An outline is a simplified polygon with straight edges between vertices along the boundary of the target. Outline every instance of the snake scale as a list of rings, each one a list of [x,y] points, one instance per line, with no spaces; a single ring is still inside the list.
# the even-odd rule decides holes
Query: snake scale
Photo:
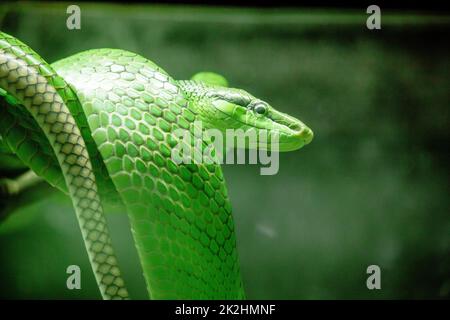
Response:
[[[172,133],[181,128],[193,136],[196,120],[203,121],[205,128],[215,128],[223,131],[228,128],[258,131],[263,129],[278,133],[280,151],[297,150],[312,140],[312,131],[300,121],[276,110],[265,102],[240,89],[229,88],[225,82],[199,76],[192,80],[176,81],[150,60],[131,52],[117,49],[95,49],[82,52],[49,65],[29,47],[10,35],[0,32],[0,128],[1,142],[36,174],[69,196],[72,200],[91,265],[103,299],[127,299],[128,295],[111,242],[104,212],[106,203],[121,206],[127,211],[135,244],[140,260],[149,295],[153,299],[244,299],[245,295],[240,271],[232,211],[220,163],[175,163],[170,152],[180,140]],[[204,151],[212,142],[205,138],[200,145]]]

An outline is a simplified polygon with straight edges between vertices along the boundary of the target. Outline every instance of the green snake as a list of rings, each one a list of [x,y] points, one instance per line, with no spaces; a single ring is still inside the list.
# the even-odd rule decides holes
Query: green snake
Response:
[[[296,150],[312,141],[313,132],[299,120],[276,110],[267,103],[240,89],[229,88],[225,79],[216,74],[199,73],[190,80],[176,81],[156,64],[137,54],[117,49],[95,49],[79,53],[49,65],[29,47],[10,35],[0,32],[0,142],[38,176],[70,196],[76,213],[90,262],[101,294],[104,299],[127,299],[128,294],[111,242],[104,212],[107,204],[120,206],[127,211],[134,241],[140,260],[149,295],[153,299],[244,299],[245,295],[240,271],[232,211],[220,163],[175,163],[170,154],[180,138],[174,135],[175,129],[184,129],[193,136],[196,121],[202,121],[204,129],[214,128],[224,132],[229,128],[257,132],[267,129],[269,133],[277,132],[280,152]],[[203,151],[212,141],[205,139],[201,145]],[[271,148],[260,140],[260,149]]]

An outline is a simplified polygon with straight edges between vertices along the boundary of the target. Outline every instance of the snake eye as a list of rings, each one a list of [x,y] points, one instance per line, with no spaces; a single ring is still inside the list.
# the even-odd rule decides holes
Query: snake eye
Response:
[[[259,104],[254,107],[254,111],[258,114],[262,115],[266,113],[267,109],[267,107],[261,104]]]

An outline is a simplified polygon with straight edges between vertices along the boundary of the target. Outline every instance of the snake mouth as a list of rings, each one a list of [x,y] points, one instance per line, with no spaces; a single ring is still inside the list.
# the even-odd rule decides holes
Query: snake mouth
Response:
[[[272,128],[279,132],[279,151],[284,152],[293,151],[299,149],[308,144],[313,140],[314,135],[312,130],[299,120],[291,116],[275,110],[272,110],[270,116],[270,117],[274,124]]]
[[[272,129],[268,130],[268,135],[267,140],[261,140],[258,138],[257,142],[249,143],[247,147],[251,149],[269,150],[279,152],[288,152],[297,150],[312,142],[314,134],[312,130],[306,126],[298,124],[289,126],[284,124],[277,123],[273,125]],[[267,130],[254,127],[249,127],[248,130]]]
[[[299,130],[292,134],[287,135],[283,133],[280,136],[279,147],[279,151],[284,152],[293,151],[297,150],[310,143],[313,138],[313,134],[312,130],[307,127],[304,127],[303,130]]]
[[[312,130],[299,120],[293,117],[273,109],[272,109],[261,122],[256,121],[252,123],[244,118],[235,117],[234,120],[239,124],[239,128],[247,133],[252,132],[256,133],[256,137],[253,141],[245,140],[245,147],[249,149],[271,150],[277,152],[286,152],[298,150],[312,141],[314,135]],[[262,133],[265,138],[262,138],[258,135]]]

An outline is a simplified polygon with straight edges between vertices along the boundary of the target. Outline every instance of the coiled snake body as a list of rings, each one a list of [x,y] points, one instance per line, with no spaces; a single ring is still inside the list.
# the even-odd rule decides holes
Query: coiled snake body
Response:
[[[178,141],[173,131],[182,128],[193,134],[195,120],[202,120],[206,128],[241,128],[247,131],[264,129],[278,133],[280,151],[296,150],[311,141],[313,132],[298,120],[275,110],[271,106],[242,90],[227,87],[224,81],[215,82],[198,76],[197,80],[176,81],[154,63],[134,53],[115,49],[96,49],[83,52],[49,65],[31,49],[12,36],[0,32],[0,134],[3,142],[23,163],[53,186],[70,195],[75,209],[91,264],[102,296],[106,299],[122,299],[128,296],[111,243],[104,214],[104,203],[115,203],[126,208],[150,297],[156,299],[241,299],[245,297],[240,273],[231,207],[220,165],[199,163],[175,163],[170,153]],[[203,150],[209,145],[207,139],[202,145]]]

